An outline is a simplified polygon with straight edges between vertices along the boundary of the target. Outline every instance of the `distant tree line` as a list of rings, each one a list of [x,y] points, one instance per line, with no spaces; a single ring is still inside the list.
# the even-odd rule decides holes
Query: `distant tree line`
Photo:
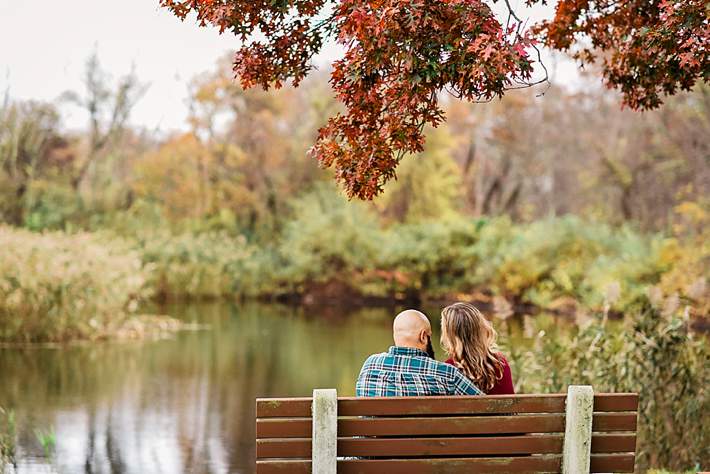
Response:
[[[87,60],[84,91],[67,93],[61,98],[85,109],[87,128],[79,132],[65,130],[56,104],[14,100],[6,94],[0,109],[0,220],[33,229],[82,229],[113,225],[120,215],[159,217],[169,226],[195,228],[201,222],[260,238],[277,232],[291,213],[290,201],[319,182],[332,177],[306,154],[319,128],[340,106],[333,98],[324,73],[311,75],[299,88],[286,87],[276,91],[245,90],[234,82],[228,58],[190,83],[189,130],[167,135],[131,127],[129,114],[146,89],[135,71],[113,82],[94,55]],[[414,222],[455,214],[478,216],[509,215],[518,222],[573,213],[615,224],[630,221],[644,229],[663,230],[671,224],[674,205],[694,200],[705,208],[710,182],[710,87],[702,82],[690,93],[677,95],[656,111],[640,113],[619,109],[616,94],[589,82],[573,90],[555,85],[541,98],[532,89],[510,93],[502,100],[485,105],[469,104],[446,96],[441,99],[449,121],[437,129],[427,129],[428,143],[424,151],[400,164],[396,180],[387,185],[386,192],[369,205],[387,222]]]

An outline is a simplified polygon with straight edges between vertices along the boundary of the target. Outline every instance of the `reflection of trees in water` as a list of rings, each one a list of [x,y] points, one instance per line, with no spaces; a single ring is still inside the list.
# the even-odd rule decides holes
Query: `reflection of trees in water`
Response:
[[[126,471],[126,466],[121,456],[120,443],[117,443],[113,435],[114,429],[112,412],[109,412],[105,430],[106,448],[107,455],[110,467],[110,473],[121,474]]]
[[[107,466],[111,474],[122,474],[127,471],[125,463],[122,458],[120,441],[116,439],[114,434],[113,411],[111,406],[106,414],[106,420],[97,419],[95,407],[90,407],[88,419],[87,436],[86,456],[84,464],[84,472],[87,474],[92,474],[96,472],[106,472],[103,466]],[[101,456],[96,447],[101,444],[100,433],[103,430],[103,440],[105,452],[105,456]]]
[[[285,307],[256,305],[238,308],[201,304],[168,312],[212,325],[212,330],[179,334],[174,340],[142,343],[99,344],[54,350],[40,349],[0,352],[0,372],[4,375],[0,388],[0,400],[16,410],[19,422],[25,431],[54,424],[57,432],[57,464],[62,472],[110,473],[179,472],[253,472],[255,444],[254,403],[256,396],[304,396],[317,386],[335,386],[345,394],[352,392],[355,379],[365,356],[372,352],[385,350],[390,342],[390,321],[388,312],[365,313],[328,322]],[[32,448],[34,442],[30,436],[23,436],[19,441]]]
[[[93,465],[95,454],[95,438],[96,440],[95,431],[95,411],[94,407],[90,407],[89,410],[88,435],[87,444],[86,460],[84,464],[84,470],[86,474],[93,474]]]
[[[239,349],[233,360],[240,374],[239,379],[233,378],[228,386],[230,390],[225,393],[223,400],[233,399],[232,393],[239,393],[236,406],[230,418],[222,418],[226,429],[231,429],[235,447],[231,452],[230,465],[239,466],[246,470],[253,466],[255,461],[254,441],[255,437],[255,399],[258,394],[274,394],[280,383],[278,371],[279,365],[279,353],[288,344],[285,331],[279,330],[277,322],[271,330],[267,331],[268,337],[265,342],[260,335],[260,323],[274,317],[256,310],[249,317],[240,319],[246,330],[241,332],[243,338],[238,345]],[[238,420],[236,424],[232,423],[231,419]]]

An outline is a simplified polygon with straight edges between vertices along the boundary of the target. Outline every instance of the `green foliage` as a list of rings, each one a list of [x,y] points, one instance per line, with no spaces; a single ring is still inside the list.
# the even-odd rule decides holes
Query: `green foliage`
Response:
[[[615,229],[607,225],[585,221],[573,216],[516,225],[504,218],[493,221],[483,228],[475,250],[479,262],[471,276],[471,284],[488,286],[508,297],[517,298],[545,307],[562,297],[572,297],[590,307],[600,307],[608,285],[621,285],[619,291],[625,297],[616,303],[616,308],[621,310],[646,290],[649,283],[657,281],[660,270],[656,264],[659,238],[642,235],[627,228]]]
[[[6,221],[17,225],[23,223],[25,199],[28,188],[33,180],[39,177],[50,166],[49,151],[58,145],[57,130],[59,123],[59,117],[53,106],[36,102],[12,103],[7,96],[0,104],[0,221]]]
[[[56,445],[56,434],[53,429],[50,428],[49,430],[35,429],[35,437],[42,447],[44,454],[46,458],[52,458],[53,456]]]
[[[606,299],[612,309],[623,313],[635,300],[653,290],[670,297],[675,291],[685,298],[695,291],[695,307],[700,309],[708,297],[700,291],[704,278],[702,261],[707,258],[707,244],[685,240],[686,247],[668,246],[678,240],[636,232],[628,227],[617,228],[572,217],[566,217],[525,224],[514,224],[506,217],[489,220],[477,220],[455,215],[448,219],[381,227],[362,204],[348,207],[343,200],[321,189],[301,198],[295,205],[295,218],[286,225],[284,234],[269,262],[278,266],[274,269],[252,265],[266,289],[278,282],[279,291],[303,292],[309,283],[322,283],[334,280],[346,282],[351,290],[368,296],[437,298],[479,290],[489,290],[510,299],[534,304],[541,307],[556,307],[560,301],[572,301],[581,307],[601,309]],[[669,285],[664,278],[681,263],[687,283]]]
[[[55,230],[65,230],[70,222],[78,217],[81,212],[81,203],[73,189],[69,186],[46,180],[36,180],[29,187],[26,200],[25,209],[24,226],[32,231]]]
[[[240,283],[247,273],[247,259],[255,252],[243,236],[233,237],[223,232],[215,232],[196,234],[185,233],[176,235],[162,230],[142,235],[134,240],[134,247],[141,257],[143,264],[152,271],[147,283],[157,296],[171,298],[212,298],[238,296],[248,290]]]
[[[460,216],[446,221],[434,221],[392,226],[386,232],[378,253],[377,264],[378,271],[370,274],[366,288],[369,293],[378,293],[377,288],[388,290],[383,294],[438,297],[465,289],[466,275],[475,263],[476,257],[472,250],[478,239],[480,228],[485,225],[484,221],[467,219]]]
[[[576,334],[556,331],[554,325],[547,327],[539,321],[532,322],[535,341],[532,350],[510,351],[511,363],[519,377],[517,389],[529,393],[563,392],[569,384],[591,384],[597,392],[639,392],[639,462],[641,467],[659,467],[682,469],[703,463],[710,459],[710,427],[701,421],[710,409],[710,351],[705,337],[690,331],[687,313],[666,314],[643,299],[622,323],[609,321],[606,315],[600,314],[583,324]]]
[[[692,305],[694,314],[702,314],[708,303],[705,270],[709,247],[703,234],[666,238],[567,217],[516,225],[507,218],[475,219],[452,215],[450,219],[383,226],[367,204],[347,202],[331,185],[316,187],[293,203],[292,217],[270,242],[250,241],[244,236],[227,230],[229,217],[209,225],[203,222],[193,231],[186,227],[172,231],[160,226],[150,231],[139,231],[142,218],[154,211],[160,223],[159,209],[146,202],[137,200],[135,217],[127,213],[113,224],[133,237],[121,237],[104,232],[89,234],[52,233],[41,235],[6,227],[0,228],[0,244],[11,250],[0,255],[0,314],[13,316],[2,320],[2,338],[12,340],[47,340],[86,336],[99,330],[147,291],[161,298],[184,299],[302,296],[320,288],[337,288],[336,295],[402,299],[454,298],[482,291],[544,308],[575,307],[580,314],[586,310],[608,308],[623,314],[635,300],[646,294]]]
[[[127,313],[135,309],[139,300],[146,296],[145,284],[148,276],[138,253],[130,249],[125,241],[98,234],[77,234],[51,233],[41,234],[0,226],[0,336],[0,340],[24,341],[59,340],[96,335],[124,318]]]
[[[420,154],[403,160],[397,171],[397,180],[388,184],[382,197],[376,202],[383,214],[402,222],[417,222],[446,219],[456,215],[456,211],[460,206],[460,200],[462,192],[462,181],[458,166],[451,155],[453,138],[445,129],[434,129],[428,135],[427,148]]]
[[[376,260],[382,236],[376,216],[366,208],[364,204],[357,202],[349,202],[331,185],[318,185],[313,190],[293,202],[293,218],[285,226],[282,237],[278,243],[278,252],[284,262],[277,274],[289,284],[296,286],[311,282],[323,282],[333,279],[345,280],[355,272],[370,268]]]
[[[17,435],[16,428],[15,413],[11,410],[5,410],[0,405],[0,474],[5,472],[6,468],[15,462],[16,440]]]

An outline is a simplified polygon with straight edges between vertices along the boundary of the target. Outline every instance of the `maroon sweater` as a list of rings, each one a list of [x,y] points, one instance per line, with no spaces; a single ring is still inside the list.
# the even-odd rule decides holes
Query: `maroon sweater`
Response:
[[[506,359],[501,354],[501,358],[503,363],[503,375],[501,379],[497,380],[495,384],[491,390],[487,392],[487,395],[499,395],[514,394],[514,388],[512,378],[511,370],[509,365]],[[453,359],[450,358],[444,362],[451,365],[455,365]]]

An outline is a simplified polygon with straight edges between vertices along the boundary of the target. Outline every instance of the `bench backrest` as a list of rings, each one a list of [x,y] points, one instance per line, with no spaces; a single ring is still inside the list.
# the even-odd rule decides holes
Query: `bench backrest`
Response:
[[[337,473],[384,473],[389,474],[496,472],[561,472],[565,426],[566,394],[535,395],[452,397],[337,398]],[[256,399],[257,474],[305,474],[311,472],[312,398],[285,398],[281,399]],[[590,472],[634,472],[638,395],[624,394],[595,394],[593,407]]]

